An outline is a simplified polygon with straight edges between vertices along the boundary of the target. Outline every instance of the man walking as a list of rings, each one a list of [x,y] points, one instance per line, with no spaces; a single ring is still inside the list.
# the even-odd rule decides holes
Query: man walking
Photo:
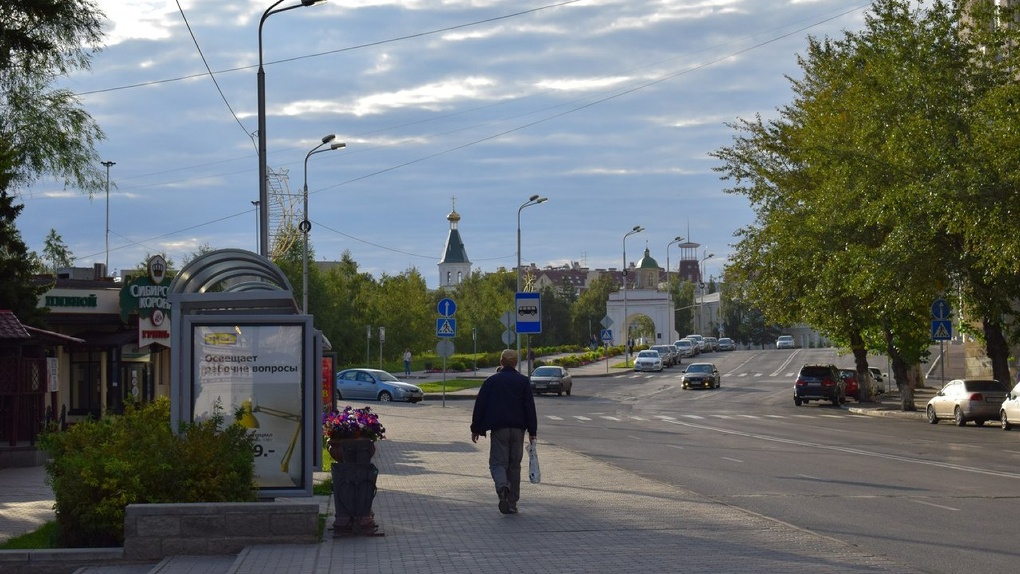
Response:
[[[479,391],[473,411],[471,426],[471,436],[474,443],[490,431],[489,467],[499,499],[498,509],[504,514],[516,513],[520,494],[521,463],[524,450],[524,434],[526,430],[532,442],[537,439],[537,415],[533,396],[528,378],[517,371],[518,357],[515,351],[507,349],[501,353],[499,370],[485,380]]]

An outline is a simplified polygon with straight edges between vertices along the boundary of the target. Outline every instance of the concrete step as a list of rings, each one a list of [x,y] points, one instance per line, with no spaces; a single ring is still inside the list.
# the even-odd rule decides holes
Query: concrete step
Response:
[[[238,557],[231,554],[226,555],[198,556],[176,556],[168,557],[157,563],[133,563],[96,565],[83,567],[75,570],[73,574],[228,574]]]
[[[323,544],[282,545],[263,545],[247,547],[239,554],[230,574],[256,574],[268,572],[314,572],[316,565],[316,558]]]

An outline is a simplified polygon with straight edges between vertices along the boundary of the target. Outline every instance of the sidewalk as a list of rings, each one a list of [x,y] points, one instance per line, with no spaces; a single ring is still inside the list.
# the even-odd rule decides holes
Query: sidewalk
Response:
[[[336,572],[356,569],[381,573],[471,573],[632,571],[713,573],[738,571],[826,573],[845,572],[917,572],[909,567],[863,552],[857,547],[731,507],[549,444],[541,443],[542,484],[523,483],[519,515],[501,515],[487,468],[487,442],[470,443],[468,411],[428,401],[420,404],[373,404],[387,429],[387,439],[378,444],[379,489],[373,507],[384,537],[334,539],[328,530],[324,542],[314,545],[250,547],[229,564],[223,557],[189,558],[160,565],[159,572],[215,573]],[[43,468],[0,470],[0,539],[31,529],[52,518],[50,493],[45,489]],[[317,497],[324,511],[333,515],[329,497]],[[93,573],[126,572],[113,566],[88,570]]]

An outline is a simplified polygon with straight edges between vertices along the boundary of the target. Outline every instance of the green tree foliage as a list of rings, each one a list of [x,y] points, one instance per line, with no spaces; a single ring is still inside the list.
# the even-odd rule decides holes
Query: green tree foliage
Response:
[[[129,503],[242,502],[255,500],[253,437],[247,430],[236,424],[225,425],[222,412],[201,423],[185,425],[175,433],[170,425],[170,399],[163,397],[151,403],[127,408],[124,414],[82,421],[65,431],[52,430],[41,436],[41,447],[52,457],[46,466],[48,483],[53,487],[60,542],[63,547],[105,547],[123,545],[124,510]]]
[[[33,285],[34,267],[27,248],[13,222],[24,206],[15,204],[14,199],[8,192],[4,184],[10,173],[4,166],[8,165],[3,154],[4,146],[0,141],[0,277],[4,277],[0,284],[0,309],[12,310],[22,323],[42,327],[44,312],[39,306],[39,298],[46,289],[46,285]]]
[[[714,153],[725,164],[718,169],[735,184],[728,192],[747,195],[757,215],[756,223],[739,231],[737,250],[727,278],[742,285],[750,304],[762,310],[768,322],[812,324],[836,342],[853,350],[859,371],[865,367],[867,350],[889,354],[898,383],[927,352],[930,337],[928,308],[933,300],[955,284],[970,303],[969,310],[984,321],[985,331],[1000,332],[999,317],[1012,314],[1020,258],[1002,259],[1001,253],[1019,253],[1014,238],[1003,243],[983,225],[993,218],[1003,230],[1002,205],[1018,204],[1012,173],[1000,172],[1002,144],[989,138],[983,146],[975,146],[989,127],[1001,127],[999,135],[1016,128],[1017,113],[1008,96],[1018,64],[1012,52],[1020,37],[1016,26],[990,27],[991,21],[1016,22],[1015,11],[976,1],[962,8],[935,0],[927,10],[903,0],[874,1],[863,30],[832,40],[812,39],[800,63],[805,77],[792,81],[795,101],[779,110],[778,118],[737,121],[735,143]],[[1006,363],[1002,350],[988,347],[993,364]]]
[[[71,250],[64,242],[61,236],[56,233],[55,229],[51,229],[45,240],[43,252],[44,257],[47,264],[47,269],[52,273],[56,273],[57,269],[62,268],[72,267],[74,263],[75,258]]]
[[[595,336],[597,340],[602,327],[601,322],[606,315],[609,294],[619,290],[619,286],[615,284],[611,275],[607,273],[601,275],[589,282],[588,288],[583,291],[571,308],[571,320],[574,326],[574,333],[587,333],[589,337]],[[618,328],[615,324],[612,328]]]
[[[75,70],[89,69],[92,54],[100,48],[103,15],[92,0],[8,0],[0,4],[0,141],[6,142],[13,154],[12,176],[7,185],[27,186],[43,175],[56,176],[67,184],[90,193],[100,190],[105,180],[98,166],[100,160],[93,147],[104,137],[100,128],[80,106],[76,96],[68,90],[54,87],[55,80]]]

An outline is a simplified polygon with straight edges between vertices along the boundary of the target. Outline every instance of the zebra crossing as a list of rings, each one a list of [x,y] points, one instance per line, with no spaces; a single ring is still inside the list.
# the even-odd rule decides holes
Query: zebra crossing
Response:
[[[840,412],[842,413],[778,414],[749,414],[727,413],[697,414],[682,414],[674,416],[661,415],[647,416],[626,415],[618,414],[613,415],[601,414],[577,415],[559,415],[545,414],[540,417],[552,421],[572,421],[584,423],[601,420],[614,422],[641,421],[645,422],[658,420],[665,422],[680,420],[695,420],[699,421],[710,420],[797,420],[812,419],[816,420],[827,419],[865,418],[867,416],[850,412]]]

